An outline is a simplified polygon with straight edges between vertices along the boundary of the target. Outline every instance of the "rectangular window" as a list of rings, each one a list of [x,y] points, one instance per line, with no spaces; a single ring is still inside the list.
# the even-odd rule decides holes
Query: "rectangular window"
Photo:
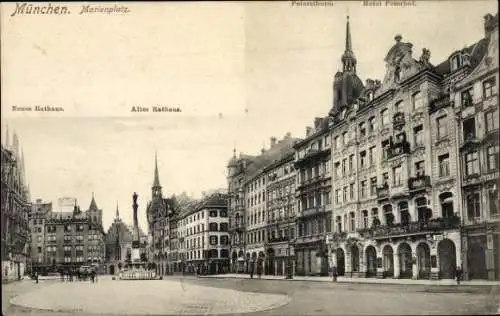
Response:
[[[374,166],[375,164],[375,152],[376,148],[377,147],[373,146],[369,148],[368,154],[368,158],[370,166]]]
[[[467,215],[469,220],[480,219],[481,215],[480,204],[480,194],[477,192],[467,195],[466,201],[467,213]]]
[[[447,116],[443,116],[437,119],[437,133],[438,139],[445,137],[448,135],[447,118]]]
[[[355,185],[356,184],[352,183],[350,185],[350,200],[354,200],[355,190]]]
[[[480,173],[479,168],[478,152],[476,151],[474,152],[468,153],[465,155],[466,167],[466,175],[471,175],[478,174]]]
[[[371,195],[375,195],[376,193],[377,183],[377,179],[376,177],[372,177],[370,180],[370,193]]]
[[[416,177],[425,175],[425,162],[423,161],[418,161],[420,162],[416,162],[415,165]]]
[[[374,133],[376,131],[377,127],[376,121],[375,117],[370,117],[372,118],[369,118],[368,122],[370,133]]]
[[[438,157],[439,163],[439,173],[440,177],[442,177],[449,176],[450,174],[449,157],[449,154],[445,154]]]
[[[355,171],[354,170],[354,166],[353,168],[354,162],[354,155],[350,155],[349,158],[349,172]]]
[[[473,88],[469,88],[461,93],[461,103],[462,107],[468,107],[473,105]]]
[[[383,172],[383,179],[382,183],[385,185],[386,183],[388,186],[389,182],[389,175],[386,171],[384,174]]]
[[[336,191],[336,196],[335,200],[336,204],[339,204],[341,201],[341,191],[342,190],[338,189]]]
[[[346,169],[347,159],[343,159],[342,162],[342,175],[345,176],[346,174]]]
[[[483,94],[484,98],[488,98],[497,94],[497,88],[495,79],[494,77],[489,79],[488,79],[483,82]]]
[[[393,177],[394,181],[393,182],[395,186],[402,185],[402,167],[400,166],[398,166],[393,168]]]
[[[489,198],[488,203],[489,201],[489,206],[490,218],[494,218],[498,216],[500,213],[499,207],[498,202],[499,204],[498,196],[498,192],[496,188],[493,188],[488,191]]]
[[[487,150],[488,170],[490,171],[499,169],[499,162],[500,158],[499,153],[499,147],[498,145],[494,145],[487,148]]]
[[[498,110],[494,110],[494,111],[487,112],[485,115],[486,127],[486,131],[489,132],[493,131],[498,130],[499,124],[499,114]]]
[[[388,159],[390,150],[390,140],[386,140],[381,143],[382,149],[382,155],[383,159]]]
[[[365,137],[366,135],[366,130],[365,123],[363,122],[359,124],[359,127],[360,137]]]
[[[361,153],[360,151],[360,168],[365,168],[367,166],[366,155],[366,151],[362,151]]]
[[[387,109],[385,109],[380,112],[381,118],[381,122],[382,126],[384,126],[390,123],[389,120],[389,113]]]
[[[424,138],[423,129],[423,125],[420,125],[414,128],[415,145],[417,148],[420,147],[424,147]]]
[[[343,200],[344,202],[348,200],[347,199],[348,187],[347,186],[343,188]]]
[[[464,141],[475,138],[476,135],[475,118],[471,118],[466,120],[463,122],[463,131]]]
[[[364,198],[367,196],[367,181],[365,180],[361,182],[361,197]]]

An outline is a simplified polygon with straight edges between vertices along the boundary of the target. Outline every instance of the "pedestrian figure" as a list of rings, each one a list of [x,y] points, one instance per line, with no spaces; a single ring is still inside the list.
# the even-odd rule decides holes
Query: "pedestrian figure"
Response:
[[[60,272],[61,282],[64,282],[64,274],[62,270]]]
[[[93,284],[95,281],[95,273],[93,270],[91,273],[91,280]]]
[[[39,282],[39,277],[38,272],[35,272],[35,279],[37,285]]]
[[[81,277],[80,270],[78,270],[77,273],[77,277],[78,281],[81,281]]]
[[[95,281],[97,284],[98,280],[98,273],[96,270],[95,275]]]
[[[255,264],[251,263],[250,268],[250,275],[251,279],[253,279],[254,271],[254,265]]]
[[[70,282],[73,282],[73,272],[71,269],[69,272],[69,278]]]
[[[261,264],[258,264],[257,266],[257,270],[258,278],[261,279],[262,272],[262,268]]]
[[[455,273],[456,281],[457,281],[457,285],[460,285],[460,283],[462,275],[462,270],[460,266],[457,266]]]
[[[337,282],[337,268],[338,267],[334,266],[332,268],[333,282]]]

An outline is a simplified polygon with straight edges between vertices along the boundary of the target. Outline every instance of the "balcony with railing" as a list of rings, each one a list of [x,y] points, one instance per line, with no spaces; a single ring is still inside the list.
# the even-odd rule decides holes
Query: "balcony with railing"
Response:
[[[390,192],[388,184],[384,184],[383,186],[379,187],[376,188],[377,197],[380,201],[381,200],[389,198],[389,192]]]
[[[398,142],[393,144],[389,149],[389,151],[387,157],[389,159],[397,157],[404,154],[408,154],[411,152],[410,148],[410,144],[405,139],[404,141]]]
[[[314,161],[321,158],[326,157],[331,153],[331,148],[314,149],[312,148],[306,151],[305,155],[302,155],[304,156],[298,158],[295,162],[295,167],[299,167],[309,162]]]
[[[454,217],[442,217],[430,220],[426,222],[412,222],[405,224],[398,224],[389,226],[385,225],[359,230],[359,233],[366,238],[373,238],[377,239],[394,237],[397,236],[412,235],[434,233],[452,229],[458,229],[460,226],[460,217],[452,216]]]
[[[443,94],[429,103],[429,113],[432,113],[437,111],[440,109],[445,108],[449,106],[453,106],[453,102],[450,99],[450,95],[448,94]]]
[[[430,188],[431,188],[431,180],[430,176],[426,175],[420,175],[416,177],[410,177],[408,181],[408,183],[409,189],[411,193],[416,193],[422,191],[424,191]]]
[[[398,112],[394,114],[393,119],[393,128],[398,130],[402,128],[405,124],[405,114],[402,112]]]
[[[306,217],[314,215],[319,214],[325,211],[325,207],[324,205],[322,206],[317,206],[306,209],[301,211],[299,216],[304,217]]]

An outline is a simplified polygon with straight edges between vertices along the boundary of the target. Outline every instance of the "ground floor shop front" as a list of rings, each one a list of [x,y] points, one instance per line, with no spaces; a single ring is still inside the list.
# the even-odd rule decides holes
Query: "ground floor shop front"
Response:
[[[464,227],[463,235],[464,245],[464,278],[467,280],[479,279],[490,280],[500,280],[500,222],[494,223],[485,223],[477,225],[472,225]]]
[[[352,278],[361,277],[396,278],[427,279],[451,279],[455,278],[456,269],[462,265],[461,252],[461,233],[457,230],[434,236],[427,235],[419,236],[410,236],[373,240],[353,239],[341,242],[335,245],[331,245],[331,266],[335,267],[338,275]]]

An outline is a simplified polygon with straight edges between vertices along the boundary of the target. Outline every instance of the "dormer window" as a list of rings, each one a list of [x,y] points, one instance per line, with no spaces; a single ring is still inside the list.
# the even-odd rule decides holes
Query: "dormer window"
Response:
[[[451,58],[451,71],[453,71],[459,69],[461,66],[462,68],[462,59],[459,53]]]

